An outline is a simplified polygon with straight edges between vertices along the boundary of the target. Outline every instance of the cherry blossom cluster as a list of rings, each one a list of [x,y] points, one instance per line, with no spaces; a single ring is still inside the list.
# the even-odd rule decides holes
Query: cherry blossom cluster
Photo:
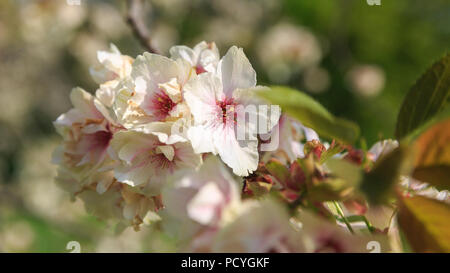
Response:
[[[374,236],[355,236],[342,226],[331,224],[326,218],[340,219],[346,211],[360,215],[369,215],[366,200],[345,187],[339,188],[339,179],[329,173],[333,170],[319,161],[325,152],[338,149],[334,156],[367,169],[381,156],[396,147],[399,143],[389,140],[377,143],[368,153],[335,143],[322,143],[316,132],[293,119],[280,113],[280,109],[259,98],[258,92],[270,89],[257,85],[256,73],[242,49],[233,46],[221,57],[215,43],[200,42],[194,48],[175,46],[170,49],[170,57],[146,53],[134,59],[123,54],[112,44],[110,51],[98,51],[98,65],[90,69],[91,76],[99,85],[94,96],[80,88],[73,89],[70,96],[73,107],[54,122],[55,129],[62,137],[62,144],[54,151],[53,162],[58,165],[57,183],[72,195],[73,199],[80,198],[89,212],[102,219],[115,223],[119,229],[131,226],[138,230],[142,225],[160,221],[164,231],[177,239],[180,251],[219,252],[279,252],[366,251],[366,245]],[[382,224],[369,228],[373,235],[381,235],[390,224]],[[336,208],[330,208],[329,195],[344,200],[343,209],[335,202]],[[312,209],[288,211],[299,203]],[[386,241],[386,237],[377,237],[377,242]],[[307,188],[309,198],[301,198]],[[319,217],[309,211],[316,211]],[[392,213],[385,218],[391,219]]]
[[[241,140],[235,132],[241,116],[247,113],[238,111],[239,107],[256,106],[263,103],[253,95],[262,87],[256,86],[256,74],[241,48],[233,47],[221,58],[214,43],[201,42],[192,49],[185,46],[176,46],[171,48],[169,57],[155,54],[145,53],[134,59],[123,54],[112,44],[110,51],[101,51],[97,54],[99,65],[90,69],[90,73],[99,86],[94,96],[80,88],[73,89],[70,96],[73,108],[53,122],[57,131],[64,139],[54,154],[54,162],[59,165],[57,181],[75,197],[81,198],[89,211],[107,219],[117,219],[138,228],[149,212],[156,212],[164,206],[161,197],[162,189],[166,186],[168,178],[180,170],[197,170],[202,167],[205,156],[217,156],[237,176],[246,176],[256,170],[259,161],[258,144],[258,126],[266,129],[266,134],[278,123],[279,111],[256,113],[258,120],[244,123],[244,136]]]

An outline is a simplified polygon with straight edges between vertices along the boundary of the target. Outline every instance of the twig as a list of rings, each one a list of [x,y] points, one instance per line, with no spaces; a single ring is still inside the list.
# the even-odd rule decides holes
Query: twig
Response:
[[[159,53],[152,45],[150,36],[150,32],[145,24],[142,16],[143,4],[143,0],[127,0],[127,22],[131,28],[134,34],[138,39],[142,45],[148,52],[153,53]]]

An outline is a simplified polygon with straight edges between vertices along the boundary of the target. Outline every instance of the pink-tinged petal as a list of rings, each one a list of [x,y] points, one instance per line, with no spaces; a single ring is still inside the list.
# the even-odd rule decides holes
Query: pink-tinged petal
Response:
[[[225,201],[223,194],[215,183],[211,182],[203,186],[191,200],[188,204],[187,207],[188,216],[192,219],[198,222],[203,225],[207,225],[212,223],[218,215],[217,211],[219,211],[222,205]]]
[[[184,86],[184,97],[197,125],[200,124],[214,122],[216,119],[218,108],[216,104],[217,101],[224,99],[221,86],[220,81],[217,77],[210,73],[204,73],[189,82]]]
[[[77,151],[80,155],[84,155],[81,160],[76,166],[80,166],[87,163],[91,163],[95,164],[99,163],[103,161],[107,155],[107,149],[112,138],[112,133],[108,131],[98,131],[91,134],[86,134],[82,136],[77,146]]]
[[[113,138],[111,144],[112,148],[118,156],[119,159],[124,161],[130,163],[138,156],[150,150],[155,146],[156,142],[154,138],[150,135],[142,134],[137,132],[129,131],[122,131],[116,133]]]
[[[223,91],[227,97],[231,97],[234,90],[239,89],[243,89],[253,87],[256,85],[256,73],[243,51],[242,48],[238,48],[233,45],[222,59],[219,64],[218,73],[221,77],[223,86]]]
[[[246,201],[241,206],[247,206],[238,216],[235,220],[218,232],[212,246],[212,252],[218,252],[268,253],[273,252],[281,253],[290,252],[309,252],[310,250],[304,236],[290,225],[289,220],[289,215],[281,205],[272,200],[268,199],[261,202]]]
[[[197,169],[202,161],[201,155],[195,154],[189,142],[182,142],[171,144],[163,143],[157,139],[163,135],[168,136],[163,133],[158,137],[156,131],[145,133],[141,131],[122,131],[115,134],[111,144],[113,156],[119,163],[119,166],[115,168],[115,176],[118,181],[133,186],[141,185],[145,192],[150,195],[156,195],[160,194],[161,187],[165,184],[167,176],[181,168]],[[149,127],[164,129],[168,129],[168,124],[162,123],[156,123],[154,124],[149,124]]]
[[[95,106],[94,102],[95,98],[90,94],[82,89],[78,87],[73,89],[70,95],[70,98],[73,106],[86,116],[86,117],[94,119],[103,119],[103,115],[99,112]]]
[[[215,43],[209,43],[211,44],[207,44],[208,48],[201,51],[199,55],[199,59],[197,65],[197,67],[201,68],[206,71],[209,72],[216,72],[218,63],[220,58],[219,52],[217,47],[216,47]],[[196,50],[196,48],[193,49]]]
[[[278,149],[274,152],[277,153],[277,152],[282,153],[282,157],[287,157],[288,162],[291,162],[295,160],[300,157],[304,157],[303,148],[303,144],[296,140],[293,134],[293,128],[290,119],[286,115],[282,115],[279,120],[279,125],[278,130],[274,130],[273,133],[272,138],[280,140]]]
[[[156,120],[161,120],[167,117],[169,113],[178,102],[173,100],[166,91],[162,84],[173,83],[182,80],[186,77],[184,69],[180,64],[173,60],[163,56],[149,53],[145,53],[138,57],[133,64],[133,69],[131,73],[131,77],[135,82],[135,90],[139,97],[139,101],[132,99],[139,106],[149,115],[155,116]]]
[[[190,170],[181,170],[176,173],[176,175],[169,178],[172,181],[172,177],[176,177],[177,180],[172,184],[176,184],[175,187],[171,186],[164,187],[162,191],[163,199],[166,208],[168,213],[175,218],[179,220],[184,220],[187,216],[187,205],[197,192],[197,188],[191,186],[193,183],[192,179],[195,178],[190,176]]]
[[[390,246],[386,236],[382,235],[364,235],[366,236],[351,234],[345,227],[341,227],[331,223],[317,216],[306,211],[302,211],[298,217],[298,219],[302,225],[301,231],[307,236],[313,240],[314,252],[348,253],[368,253],[369,251],[367,248],[369,241],[376,241],[380,244],[382,253],[390,250]]]
[[[188,168],[177,171],[173,175],[169,177],[169,182],[162,192],[165,205],[169,214],[174,216],[181,221],[190,221],[195,220],[199,224],[212,226],[217,225],[222,215],[223,210],[232,203],[240,199],[238,184],[221,161],[216,156],[208,156],[199,169]],[[207,215],[200,215],[205,212]],[[209,185],[214,183],[214,186]]]
[[[258,144],[258,140],[237,140],[236,137],[233,126],[222,126],[216,130],[213,137],[214,145],[223,162],[233,169],[233,171],[236,175],[243,176],[247,176],[257,169],[259,157],[257,148]]]

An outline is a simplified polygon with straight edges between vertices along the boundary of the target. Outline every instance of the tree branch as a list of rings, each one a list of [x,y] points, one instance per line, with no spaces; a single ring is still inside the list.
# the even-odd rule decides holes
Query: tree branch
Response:
[[[133,32],[133,34],[137,37],[141,44],[148,52],[153,53],[158,53],[158,50],[153,47],[151,42],[150,33],[144,21],[142,16],[143,4],[143,0],[127,0],[127,22],[131,28]]]

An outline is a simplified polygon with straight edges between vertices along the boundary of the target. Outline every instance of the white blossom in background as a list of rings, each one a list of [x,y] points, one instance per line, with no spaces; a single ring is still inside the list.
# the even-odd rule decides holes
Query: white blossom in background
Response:
[[[242,213],[232,222],[219,231],[214,240],[212,248],[212,252],[227,252],[250,253],[283,253],[312,252],[312,244],[302,232],[298,232],[290,223],[288,214],[282,206],[274,201],[270,200],[263,200],[265,201],[253,204]]]
[[[317,66],[314,66],[307,68],[303,74],[303,82],[307,91],[311,93],[322,93],[326,91],[329,87],[331,82],[330,76],[327,70],[323,68]]]
[[[302,234],[297,232],[290,223],[287,211],[274,201],[269,200],[261,202],[254,200],[240,200],[239,183],[232,176],[227,169],[216,156],[210,155],[205,161],[201,168],[197,172],[191,169],[180,171],[170,178],[170,183],[164,188],[162,197],[166,206],[167,217],[163,217],[163,222],[167,221],[167,227],[183,244],[182,251],[195,252],[308,252],[312,246]]]
[[[399,144],[397,140],[387,139],[375,143],[369,150],[370,156],[372,157],[373,161],[375,161],[379,158],[387,154],[398,147]]]
[[[407,192],[414,194],[420,195],[446,202],[450,204],[450,196],[449,191],[445,190],[440,191],[434,187],[430,185],[424,181],[420,181],[413,178],[409,176],[401,176],[401,184]],[[378,142],[373,145],[368,152],[373,161],[375,161],[397,148],[399,145],[398,141],[390,139],[386,139]]]
[[[355,65],[347,74],[347,80],[350,86],[352,91],[356,94],[365,97],[372,97],[377,95],[384,89],[386,79],[384,71],[380,67],[373,65]]]
[[[309,240],[310,251],[317,253],[367,253],[370,251],[367,247],[370,241],[375,241],[379,243],[381,248],[380,251],[385,252],[390,251],[390,245],[385,236],[381,235],[370,235],[352,234],[346,229],[329,222],[322,218],[306,211],[302,211],[293,221],[297,226],[298,230],[306,236]]]
[[[286,23],[279,23],[271,28],[263,35],[258,44],[257,53],[260,60],[268,75],[273,82],[283,83],[288,81],[293,74],[306,68],[316,66],[320,61],[322,57],[322,51],[318,39],[310,31],[305,28]]]
[[[227,168],[216,156],[210,155],[205,160],[203,164],[198,171],[191,168],[189,169],[180,170],[170,177],[168,182],[163,189],[162,198],[164,203],[170,226],[169,230],[180,237],[181,241],[185,241],[186,248],[192,250],[206,250],[208,245],[215,234],[216,230],[231,220],[239,207],[240,201],[239,183],[233,177]]]
[[[431,185],[422,181],[417,180],[411,177],[405,176],[401,178],[401,184],[404,188],[408,195],[419,195],[445,202],[450,204],[450,192],[447,190],[442,190],[440,191]]]

